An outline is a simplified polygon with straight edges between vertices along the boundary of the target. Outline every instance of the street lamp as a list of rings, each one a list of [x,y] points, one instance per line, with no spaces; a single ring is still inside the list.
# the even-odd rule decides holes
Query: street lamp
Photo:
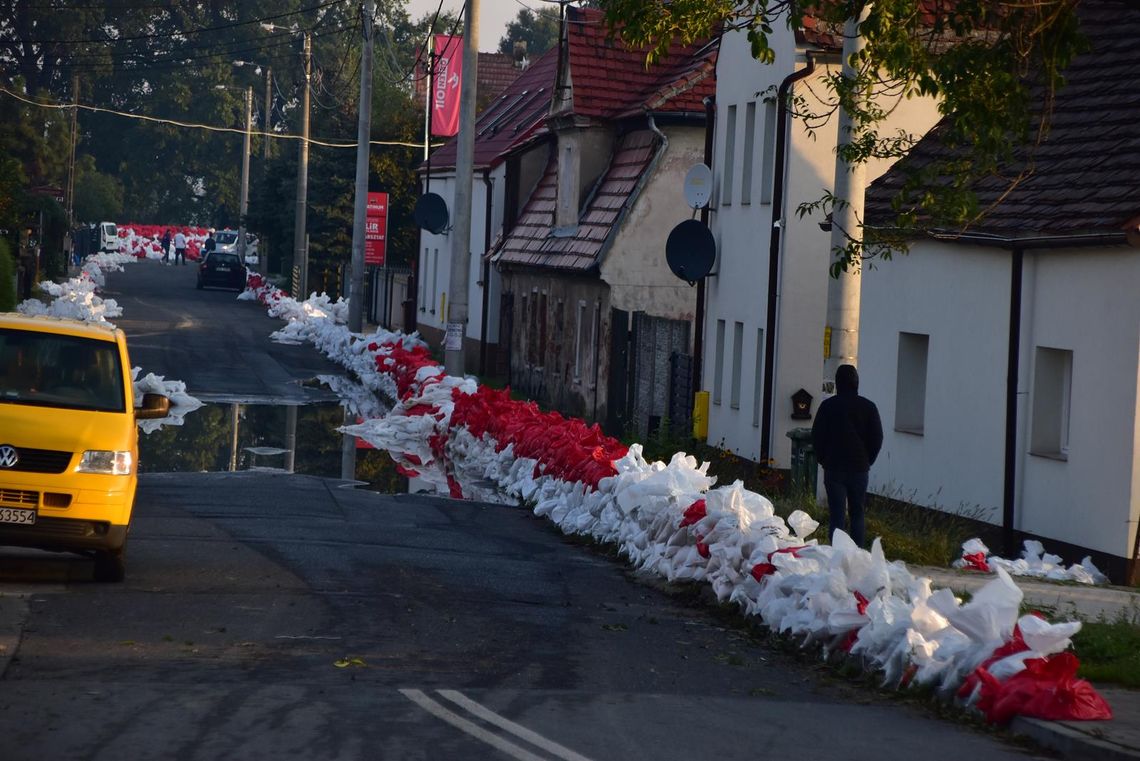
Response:
[[[239,228],[238,249],[242,264],[245,264],[246,244],[246,219],[248,206],[250,158],[252,122],[252,87],[245,87],[245,130],[243,140],[241,187],[239,214]],[[216,85],[214,89],[238,89],[225,85]]]
[[[311,79],[311,33],[306,29],[303,33],[303,58],[305,82],[302,104],[302,124],[298,168],[294,239],[294,267],[296,271],[294,279],[293,296],[298,299],[307,298],[308,248],[306,242],[306,216],[309,144],[310,101]],[[269,31],[283,31],[296,33],[297,29],[262,22],[261,27]]]

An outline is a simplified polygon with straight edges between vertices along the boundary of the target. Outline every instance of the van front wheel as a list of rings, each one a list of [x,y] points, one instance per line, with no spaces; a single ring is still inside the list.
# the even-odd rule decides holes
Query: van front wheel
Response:
[[[93,576],[95,581],[116,583],[123,581],[125,574],[125,547],[112,551],[97,551],[95,555]]]

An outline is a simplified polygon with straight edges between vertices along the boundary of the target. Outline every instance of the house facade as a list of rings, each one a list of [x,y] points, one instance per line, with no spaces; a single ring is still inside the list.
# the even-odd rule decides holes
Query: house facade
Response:
[[[551,134],[540,180],[491,257],[502,276],[504,340],[509,337],[510,386],[565,413],[608,424],[612,431],[635,430],[643,435],[669,417],[670,356],[691,353],[696,291],[670,271],[665,259],[666,238],[674,226],[694,214],[684,201],[683,180],[690,167],[704,160],[705,98],[714,94],[715,46],[679,48],[649,67],[643,51],[627,49],[609,39],[599,11],[567,7],[558,89],[546,124]]]
[[[1128,88],[1140,70],[1140,53],[1117,41],[1140,31],[1140,13],[1118,3],[1089,0],[1078,9],[1092,52],[1077,57],[1065,73],[1066,85],[1057,92],[1048,139],[1019,165],[1004,168],[1006,178],[1031,165],[1033,169],[1015,187],[991,178],[973,187],[986,214],[965,230],[930,230],[911,244],[910,253],[865,272],[861,316],[860,371],[864,392],[879,404],[885,431],[884,450],[871,473],[871,490],[938,509],[963,512],[1003,527],[1014,555],[1023,537],[1036,537],[1071,563],[1088,553],[1113,580],[1123,582],[1136,549],[1140,502],[1140,311],[1140,175],[1130,163],[1140,143],[1140,107]],[[902,178],[893,171],[872,187],[867,211],[882,220]],[[934,134],[918,145],[906,161],[922,163],[939,150]]]
[[[810,419],[793,418],[792,396],[802,389],[813,395],[811,413],[818,406],[823,378],[823,348],[831,243],[822,213],[796,214],[801,203],[818,200],[834,184],[837,119],[812,124],[780,105],[796,98],[796,109],[826,113],[829,107],[819,100],[827,93],[826,78],[837,73],[840,59],[835,39],[810,29],[792,30],[777,20],[771,40],[776,62],[764,65],[753,58],[745,31],[724,32],[718,58],[711,226],[717,242],[717,263],[708,279],[701,388],[709,392],[708,442],[752,460],[789,467],[791,429],[811,425]],[[924,134],[937,119],[937,106],[931,99],[893,100],[883,104],[891,112],[880,131]],[[868,182],[887,170],[888,161],[876,160],[867,166]]]
[[[468,319],[464,343],[466,366],[492,376],[500,362],[500,277],[483,256],[517,214],[520,192],[525,196],[541,176],[547,150],[542,138],[554,88],[557,59],[556,49],[538,58],[481,113],[475,123],[474,182],[470,190],[472,211],[468,263]],[[452,239],[450,226],[437,234],[421,229],[415,283],[417,329],[431,343],[442,344],[451,271]],[[455,182],[456,140],[452,140],[434,152],[420,169],[423,191],[438,194],[450,209],[455,209]]]

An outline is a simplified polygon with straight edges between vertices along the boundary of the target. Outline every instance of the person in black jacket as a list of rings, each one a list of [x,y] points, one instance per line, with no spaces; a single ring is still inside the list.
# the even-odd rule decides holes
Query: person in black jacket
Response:
[[[829,540],[836,530],[846,530],[846,516],[850,513],[850,536],[860,547],[864,546],[864,507],[869,471],[881,449],[883,437],[880,415],[874,403],[858,394],[859,377],[853,365],[840,365],[835,376],[836,395],[820,403],[812,429],[812,438],[817,460],[824,470],[824,483],[830,514]]]

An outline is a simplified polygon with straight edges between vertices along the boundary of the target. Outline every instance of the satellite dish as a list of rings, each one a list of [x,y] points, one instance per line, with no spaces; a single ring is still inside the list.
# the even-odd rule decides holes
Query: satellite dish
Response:
[[[679,223],[669,234],[666,244],[666,260],[672,272],[680,278],[692,284],[708,275],[715,261],[716,251],[715,239],[706,224],[695,218]]]
[[[690,207],[697,209],[707,206],[711,198],[713,183],[713,178],[711,169],[703,163],[699,163],[692,166],[688,171],[685,178],[683,192],[686,200]]]
[[[429,192],[419,197],[414,207],[413,218],[417,226],[434,234],[439,234],[448,228],[449,215],[446,203],[440,195]]]

